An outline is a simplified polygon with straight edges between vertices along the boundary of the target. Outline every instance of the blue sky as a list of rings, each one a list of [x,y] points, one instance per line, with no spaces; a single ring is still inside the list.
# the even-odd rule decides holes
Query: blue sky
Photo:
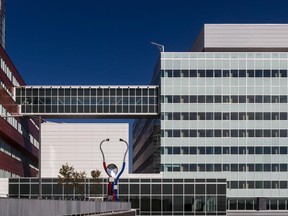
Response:
[[[35,0],[21,0],[17,1],[7,0],[6,33],[6,49],[9,55],[28,85],[142,85],[149,84],[154,66],[159,55],[158,49],[150,44],[151,40],[165,45],[165,51],[188,51],[204,23],[288,23],[288,0],[203,0],[199,1],[187,0],[174,1],[170,0],[124,0],[120,1],[114,0]],[[123,120],[109,120],[109,122],[123,122]]]
[[[14,63],[28,84],[40,84],[55,85],[59,84],[76,85],[104,85],[149,84],[153,68],[159,54],[157,48],[151,45],[150,40],[164,44],[166,51],[187,51],[191,46],[194,40],[204,23],[288,23],[288,0],[276,0],[272,1],[264,0],[214,0],[204,1],[180,0],[176,1],[168,0],[155,0],[125,1],[109,0],[105,1],[95,0],[36,0],[18,1],[8,0],[7,4],[6,37],[6,48]]]

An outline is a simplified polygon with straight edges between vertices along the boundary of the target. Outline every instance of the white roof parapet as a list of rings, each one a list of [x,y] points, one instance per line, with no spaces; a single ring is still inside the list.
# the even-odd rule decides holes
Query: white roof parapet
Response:
[[[228,51],[232,52],[243,51],[268,51],[273,52],[284,51],[288,52],[288,24],[205,24],[203,29],[196,40],[192,47],[190,51],[194,52],[211,51],[215,52],[220,51]]]

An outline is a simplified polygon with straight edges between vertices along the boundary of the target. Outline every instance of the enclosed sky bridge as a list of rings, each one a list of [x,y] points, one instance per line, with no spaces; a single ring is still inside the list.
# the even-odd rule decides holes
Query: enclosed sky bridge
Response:
[[[19,113],[22,115],[40,115],[46,118],[149,118],[149,117],[153,118],[159,115],[159,86],[22,86],[20,87],[16,87],[16,102],[20,105]]]

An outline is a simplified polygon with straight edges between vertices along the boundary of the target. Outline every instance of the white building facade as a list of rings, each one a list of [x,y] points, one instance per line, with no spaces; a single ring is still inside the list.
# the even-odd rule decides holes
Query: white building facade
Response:
[[[288,175],[287,126],[288,122],[287,113],[288,109],[287,98],[288,93],[287,82],[288,59],[287,46],[288,25],[205,25],[204,29],[191,50],[194,52],[168,53],[161,53],[161,167],[164,177],[203,178],[227,178],[227,210],[254,210],[260,207],[259,200],[264,198],[265,208],[271,210],[287,210],[287,203],[288,187],[287,183]]]
[[[102,173],[102,177],[108,177],[103,168],[103,158],[99,146],[101,141],[108,138],[111,140],[102,144],[102,148],[104,153],[107,165],[111,163],[115,164],[120,172],[123,162],[124,154],[127,148],[125,143],[119,141],[120,138],[128,142],[129,138],[129,128],[128,124],[119,123],[115,124],[109,123],[56,123],[46,122],[42,124],[42,159],[41,161],[42,177],[51,178],[55,178],[59,173],[61,166],[67,163],[78,171],[85,171],[89,178],[92,170],[99,169]],[[129,168],[128,165],[128,153],[126,159],[126,167],[122,175],[124,177],[128,175]]]

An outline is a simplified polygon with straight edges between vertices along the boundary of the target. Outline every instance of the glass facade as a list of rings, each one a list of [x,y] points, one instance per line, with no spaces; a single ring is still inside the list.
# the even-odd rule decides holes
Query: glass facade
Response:
[[[158,87],[154,86],[142,87],[135,87],[128,87],[58,87],[20,87],[16,88],[16,100],[19,105],[21,105],[21,114],[29,114],[46,116],[57,115],[75,116],[79,115],[84,116],[95,115],[99,116],[120,115],[124,117],[127,116],[145,115],[145,117],[150,116],[158,116]]]
[[[161,134],[160,125],[160,120],[159,115],[153,119],[138,119],[134,121],[133,128],[133,173],[160,173],[160,164],[161,160],[160,155],[161,144],[160,139]],[[160,62],[158,61],[154,69],[154,75],[151,81],[151,85],[158,85],[159,87],[160,81]],[[157,109],[160,111],[160,108]],[[160,99],[160,93],[159,96]]]
[[[126,201],[131,202],[132,208],[137,210],[137,215],[226,215],[226,179],[172,179],[148,178],[142,179],[131,178],[129,179],[120,179],[119,186],[119,197],[120,201]],[[88,179],[84,182],[80,183],[78,187],[74,189],[71,185],[60,185],[56,179],[43,179],[43,198],[62,199],[80,199],[92,197],[105,197],[107,193],[107,180],[105,179],[95,182],[96,180]],[[9,197],[33,198],[37,198],[38,194],[38,179],[32,178],[15,178],[9,180]]]

